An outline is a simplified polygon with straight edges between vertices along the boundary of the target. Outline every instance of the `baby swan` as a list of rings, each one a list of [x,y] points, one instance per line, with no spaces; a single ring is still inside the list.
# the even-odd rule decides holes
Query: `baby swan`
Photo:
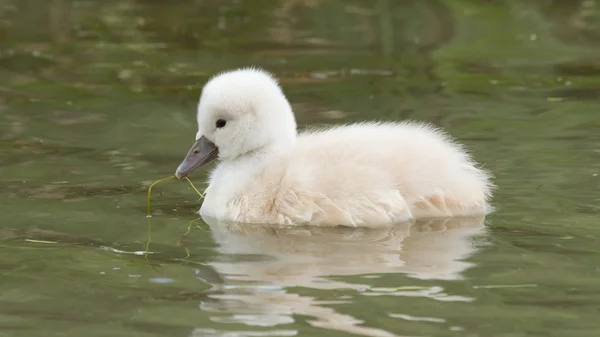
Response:
[[[441,131],[429,125],[416,123],[363,123],[297,133],[294,114],[288,101],[275,79],[263,69],[245,68],[222,73],[208,81],[202,91],[197,110],[198,130],[195,143],[176,171],[176,176],[181,179],[208,162],[218,158],[218,164],[210,175],[206,196],[200,210],[201,216],[228,221],[280,225],[294,225],[303,224],[323,226],[381,227],[416,218],[465,216],[486,214],[490,209],[488,202],[493,187],[488,173],[480,169],[466,152]]]

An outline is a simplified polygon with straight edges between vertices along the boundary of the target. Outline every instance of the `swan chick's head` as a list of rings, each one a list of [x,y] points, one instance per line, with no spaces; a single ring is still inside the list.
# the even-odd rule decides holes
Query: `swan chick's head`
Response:
[[[296,124],[292,109],[282,90],[273,76],[264,70],[256,68],[243,68],[221,73],[209,80],[202,90],[197,110],[198,131],[196,135],[196,141],[176,171],[176,176],[180,179],[186,177],[195,170],[217,158],[222,161],[234,160],[240,157],[263,150],[270,151],[287,150],[293,146],[296,138]]]

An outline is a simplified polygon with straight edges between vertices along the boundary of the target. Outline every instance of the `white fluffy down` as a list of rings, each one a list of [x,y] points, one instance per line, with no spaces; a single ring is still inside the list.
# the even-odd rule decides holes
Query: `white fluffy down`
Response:
[[[297,135],[295,119],[290,105],[275,79],[265,71],[254,68],[245,68],[219,74],[204,86],[198,107],[198,138],[204,136],[216,144],[219,150],[219,162],[212,172],[200,212],[203,217],[246,223],[330,226],[379,227],[416,218],[479,215],[489,212],[491,208],[488,203],[493,186],[488,173],[480,169],[463,148],[438,129],[422,123],[378,123],[372,122],[339,126],[327,129],[306,131]],[[214,122],[224,118],[227,122],[225,127],[217,129]]]

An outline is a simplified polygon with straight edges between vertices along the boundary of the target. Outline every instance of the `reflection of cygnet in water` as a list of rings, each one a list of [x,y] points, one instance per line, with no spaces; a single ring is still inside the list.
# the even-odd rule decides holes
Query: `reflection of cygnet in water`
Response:
[[[460,260],[471,254],[474,248],[470,241],[470,237],[483,231],[483,217],[461,218],[421,220],[415,223],[403,223],[393,227],[373,229],[362,228],[354,229],[342,227],[331,228],[317,227],[306,227],[280,228],[231,224],[205,219],[211,227],[215,241],[221,246],[217,249],[221,254],[236,255],[258,255],[253,259],[233,259],[226,262],[213,262],[212,265],[228,280],[258,281],[262,283],[276,283],[282,286],[304,286],[314,288],[331,288],[327,285],[332,282],[322,278],[329,276],[356,275],[390,273],[402,272],[418,278],[449,279],[460,278],[460,273],[470,265]]]
[[[459,279],[463,271],[472,265],[461,260],[470,256],[475,250],[471,237],[483,233],[483,217],[419,220],[415,223],[404,223],[393,227],[373,229],[353,229],[342,227],[306,227],[282,228],[242,225],[203,219],[210,225],[221,256],[210,264],[221,278],[221,282],[214,283],[209,296],[211,300],[202,303],[202,310],[232,313],[229,317],[213,317],[214,321],[263,326],[271,326],[294,322],[293,315],[303,315],[316,318],[310,322],[313,326],[369,336],[393,336],[386,331],[360,326],[361,321],[347,315],[340,314],[311,298],[287,292],[286,287],[303,287],[317,289],[353,289],[369,291],[369,285],[352,283],[329,279],[330,276],[366,275],[393,273],[404,273],[412,277],[423,279]],[[202,272],[198,270],[198,276],[202,278]]]

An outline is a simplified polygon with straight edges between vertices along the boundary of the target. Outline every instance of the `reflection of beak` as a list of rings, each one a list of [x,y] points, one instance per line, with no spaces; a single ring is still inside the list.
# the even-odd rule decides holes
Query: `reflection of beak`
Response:
[[[203,135],[201,138],[197,140],[189,151],[185,158],[176,170],[176,177],[179,179],[185,178],[191,173],[203,165],[208,163],[217,158],[218,154],[218,149],[214,143],[209,140]]]

